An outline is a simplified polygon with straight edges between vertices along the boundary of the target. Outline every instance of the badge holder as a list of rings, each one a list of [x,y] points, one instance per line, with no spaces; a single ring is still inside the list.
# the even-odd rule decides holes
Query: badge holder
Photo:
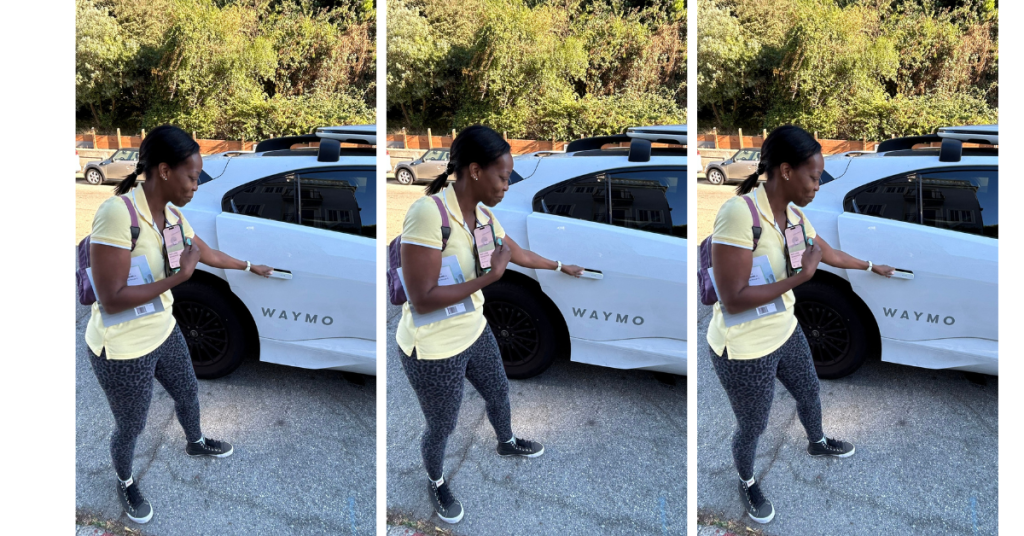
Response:
[[[163,239],[164,237],[163,250],[166,270],[165,271],[168,277],[180,271],[180,257],[186,247],[192,245],[191,239],[183,235],[183,230],[180,223],[174,225],[168,226],[163,229]]]
[[[808,247],[813,245],[813,238],[807,238],[804,225],[802,222],[795,226],[787,226],[784,233],[784,249],[786,260],[787,277],[792,277],[802,271],[802,257]]]
[[[474,241],[474,251],[476,260],[478,277],[491,271],[491,266],[490,259],[496,247],[502,245],[502,240],[494,235],[493,224],[489,223],[483,226],[479,226],[475,228],[473,233]]]

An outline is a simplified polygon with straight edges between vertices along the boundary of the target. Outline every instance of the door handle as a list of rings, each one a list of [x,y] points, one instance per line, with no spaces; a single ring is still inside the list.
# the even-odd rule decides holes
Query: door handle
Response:
[[[903,269],[895,268],[892,277],[895,278],[913,280],[914,278],[914,274],[912,271]]]
[[[291,272],[287,270],[280,269],[274,268],[269,277],[287,280],[291,280],[293,276]]]
[[[601,271],[584,268],[584,269],[580,276],[582,278],[587,278],[592,279],[599,280],[603,279],[603,274]]]

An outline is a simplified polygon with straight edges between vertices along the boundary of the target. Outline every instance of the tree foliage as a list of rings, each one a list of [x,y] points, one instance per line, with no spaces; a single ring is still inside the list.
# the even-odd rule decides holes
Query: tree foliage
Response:
[[[685,5],[683,1],[567,0],[468,0],[456,3],[445,0],[388,0],[387,103],[389,127],[402,126],[418,132],[430,128],[443,131],[482,122],[513,137],[570,139],[584,135],[620,132],[630,125],[677,123],[685,121]]]
[[[722,129],[745,128],[756,131],[786,123],[796,123],[825,137],[882,139],[895,135],[923,134],[945,125],[991,123],[998,121],[997,10],[995,0],[702,0],[698,10],[698,119],[703,129],[712,126]]]
[[[375,122],[375,8],[372,0],[149,0],[76,0],[76,116],[79,128],[95,127],[100,130],[149,128],[168,121],[205,138],[260,139],[275,134],[304,134],[319,126]]]

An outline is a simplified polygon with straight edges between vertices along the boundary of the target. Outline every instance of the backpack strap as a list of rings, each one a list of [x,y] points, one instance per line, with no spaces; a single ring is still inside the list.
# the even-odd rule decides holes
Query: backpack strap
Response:
[[[441,199],[436,196],[430,196],[435,202],[440,212],[442,220],[441,232],[442,234],[442,252],[446,247],[451,230],[448,212]]]
[[[131,221],[131,252],[135,249],[140,232],[140,227],[139,227],[137,211],[132,201],[126,196],[120,196],[126,205],[127,209],[128,209]]]
[[[756,249],[761,233],[760,218],[754,202],[749,196],[745,195],[741,196],[746,202],[752,217],[753,249]]]
[[[803,222],[804,217],[801,211],[794,206],[793,208],[792,206],[793,211],[799,216],[798,224],[802,224]]]

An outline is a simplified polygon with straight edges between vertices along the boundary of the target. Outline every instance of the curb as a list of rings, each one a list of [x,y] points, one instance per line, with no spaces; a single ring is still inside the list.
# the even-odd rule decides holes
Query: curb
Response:
[[[740,536],[735,533],[722,528],[710,526],[698,526],[697,536]]]
[[[96,527],[89,526],[76,525],[75,536],[114,536],[113,533],[107,531]]]
[[[426,534],[407,527],[399,526],[388,525],[386,536],[427,536]]]

